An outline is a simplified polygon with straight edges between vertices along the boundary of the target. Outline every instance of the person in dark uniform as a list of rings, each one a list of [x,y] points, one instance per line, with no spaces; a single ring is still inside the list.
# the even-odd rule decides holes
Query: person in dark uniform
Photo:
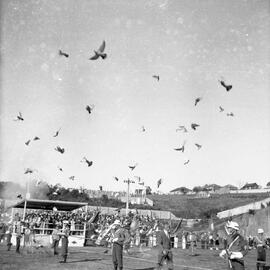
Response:
[[[20,241],[22,237],[22,225],[20,219],[15,223],[16,242],[16,253],[20,253]]]
[[[0,243],[1,243],[3,239],[3,242],[5,237],[6,231],[6,224],[2,221],[4,220],[1,220],[0,225]]]
[[[119,270],[122,270],[123,268],[123,247],[125,240],[125,232],[123,228],[121,228],[121,224],[120,220],[115,220],[114,225],[114,231],[112,241],[113,244],[112,249],[112,259],[114,267],[114,270],[117,270],[119,267]]]
[[[63,225],[64,227],[62,233],[59,233],[60,237],[61,235],[62,241],[62,250],[61,254],[62,252],[63,261],[60,261],[60,263],[66,263],[67,258],[68,254],[68,239],[70,232],[69,226],[67,221],[66,223],[65,220]]]
[[[227,245],[226,249],[222,250],[220,254],[219,255],[224,258],[226,256],[228,260],[228,269],[237,270],[243,270],[245,269],[243,257],[246,255],[248,250],[246,242],[241,234],[239,234],[239,227],[238,223],[232,221],[228,221],[225,226],[225,229],[228,235],[227,244]]]
[[[266,259],[266,247],[267,249],[266,241],[264,237],[264,230],[260,228],[258,230],[258,236],[255,237],[255,241],[257,249],[257,262],[256,264],[257,270],[263,270],[265,269]]]
[[[159,270],[161,269],[164,261],[166,260],[168,266],[168,270],[173,270],[173,256],[171,248],[172,248],[172,245],[169,232],[169,224],[165,224],[164,227],[165,228],[161,231],[160,232],[158,238],[158,248],[159,246],[158,259],[157,268],[155,269]]]

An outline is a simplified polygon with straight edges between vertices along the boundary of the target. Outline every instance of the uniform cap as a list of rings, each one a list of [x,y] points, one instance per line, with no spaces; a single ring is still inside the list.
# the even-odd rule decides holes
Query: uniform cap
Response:
[[[261,228],[258,229],[258,235],[260,233],[264,233],[264,230]]]

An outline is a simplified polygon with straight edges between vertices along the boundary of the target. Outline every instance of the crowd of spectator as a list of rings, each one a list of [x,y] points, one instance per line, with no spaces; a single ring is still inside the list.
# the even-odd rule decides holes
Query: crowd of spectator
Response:
[[[23,223],[25,227],[30,227],[34,234],[51,234],[53,230],[57,225],[62,227],[64,223],[69,223],[71,235],[85,235],[85,245],[94,245],[99,238],[102,245],[110,245],[110,233],[104,235],[108,228],[114,223],[116,219],[120,221],[122,225],[129,233],[130,241],[130,245],[141,246],[147,246],[151,247],[156,245],[158,231],[161,230],[163,221],[151,216],[138,215],[138,212],[131,212],[126,216],[120,215],[120,211],[117,211],[113,214],[102,214],[97,211],[85,211],[80,209],[72,212],[62,212],[55,209],[53,211],[37,210],[27,210]],[[192,231],[183,230],[177,221],[171,224],[171,239],[174,247],[185,249],[190,248],[193,254],[195,248],[215,250],[222,249],[226,246],[226,239],[225,234],[220,235],[215,231],[192,232]],[[4,221],[3,215],[0,221],[0,241],[3,239],[8,222]],[[247,240],[250,248],[256,248],[254,237],[250,236]],[[13,222],[21,221],[23,218],[22,214],[16,213],[13,218]],[[7,215],[5,217],[7,221]]]

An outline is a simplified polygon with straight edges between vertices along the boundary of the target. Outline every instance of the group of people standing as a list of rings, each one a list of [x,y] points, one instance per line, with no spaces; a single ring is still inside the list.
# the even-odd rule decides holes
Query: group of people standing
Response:
[[[227,234],[226,241],[224,248],[219,255],[223,258],[227,260],[228,269],[233,270],[245,270],[244,257],[248,252],[248,245],[246,240],[240,233],[239,223],[232,221],[228,221],[225,225],[225,230]],[[165,223],[162,228],[159,232],[157,241],[158,247],[157,265],[156,270],[162,269],[165,260],[169,270],[173,270],[173,262],[172,243],[172,239],[170,233],[170,228],[169,224]],[[116,231],[113,238],[112,255],[114,270],[123,270],[123,246],[126,240],[125,230],[121,228],[120,221],[116,220],[114,223],[116,227]],[[264,233],[263,229],[258,229],[258,235],[255,240],[257,245],[257,257],[256,266],[257,270],[265,270],[266,264],[266,248],[268,248],[266,241],[264,237]]]
[[[7,237],[6,238],[7,251],[11,250],[12,243],[11,239],[13,233],[15,233],[16,241],[15,252],[20,253],[21,242],[22,236],[24,241],[23,246],[27,253],[33,253],[34,246],[38,247],[35,243],[34,233],[34,229],[32,225],[28,223],[23,222],[19,219],[13,222],[10,220],[5,228],[3,235]],[[58,256],[58,249],[60,240],[62,240],[61,245],[61,253],[63,260],[59,263],[65,263],[67,259],[68,251],[68,238],[70,234],[70,226],[67,221],[62,224],[64,225],[57,224],[53,230],[52,235],[52,243],[51,247],[53,248],[53,254]],[[2,236],[1,239],[2,241]]]
[[[226,241],[224,248],[219,255],[228,261],[228,269],[237,270],[245,270],[244,257],[248,252],[248,244],[245,238],[240,233],[239,224],[231,220],[225,224],[225,230],[227,234]],[[111,233],[112,261],[114,270],[123,270],[123,252],[125,247],[130,241],[130,228],[132,225],[123,223],[117,218],[112,225]],[[24,234],[24,245],[27,249],[27,252],[31,247],[33,250],[33,242],[35,241],[31,224],[23,222],[19,219],[13,223],[9,221],[5,230],[7,249],[9,252],[12,246],[11,241],[12,234],[14,231],[16,238],[16,252],[20,254],[21,239]],[[157,244],[158,248],[157,265],[157,270],[162,268],[164,261],[166,261],[169,270],[173,270],[173,255],[172,250],[173,244],[169,224],[165,223],[160,228],[157,234]],[[52,246],[54,255],[58,255],[58,249],[60,240],[62,240],[61,245],[62,252],[61,253],[63,260],[59,263],[66,263],[68,254],[68,238],[70,234],[70,226],[68,220],[61,225],[57,223],[52,232]],[[263,229],[259,228],[258,231],[258,235],[253,239],[257,248],[257,259],[256,266],[257,270],[264,270],[266,266],[266,250],[268,246],[265,239]],[[195,241],[190,233],[190,243]],[[1,241],[2,239],[2,233],[1,234]]]
[[[228,235],[225,249],[221,250],[220,257],[228,259],[228,268],[235,270],[245,270],[244,260],[244,256],[248,253],[248,247],[247,242],[244,238],[239,232],[239,224],[233,221],[228,221],[225,226],[225,229]],[[255,238],[257,249],[257,255],[256,266],[257,270],[266,270],[266,250],[268,246],[264,237],[264,233],[263,229],[259,228],[258,230],[258,234]]]

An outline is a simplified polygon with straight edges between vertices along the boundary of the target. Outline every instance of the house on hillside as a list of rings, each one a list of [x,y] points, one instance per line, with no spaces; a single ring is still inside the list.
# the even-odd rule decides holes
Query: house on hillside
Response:
[[[203,186],[203,190],[206,191],[210,192],[214,192],[220,189],[222,187],[216,184],[207,184]]]
[[[247,183],[240,189],[243,190],[248,190],[255,189],[259,189],[259,185],[256,183]]]
[[[180,187],[175,189],[174,189],[170,191],[170,194],[175,194],[182,195],[189,194],[187,193],[191,192],[191,190],[185,187]]]
[[[228,188],[230,190],[238,190],[238,188],[237,187],[230,184],[226,185],[225,184],[224,188]]]

